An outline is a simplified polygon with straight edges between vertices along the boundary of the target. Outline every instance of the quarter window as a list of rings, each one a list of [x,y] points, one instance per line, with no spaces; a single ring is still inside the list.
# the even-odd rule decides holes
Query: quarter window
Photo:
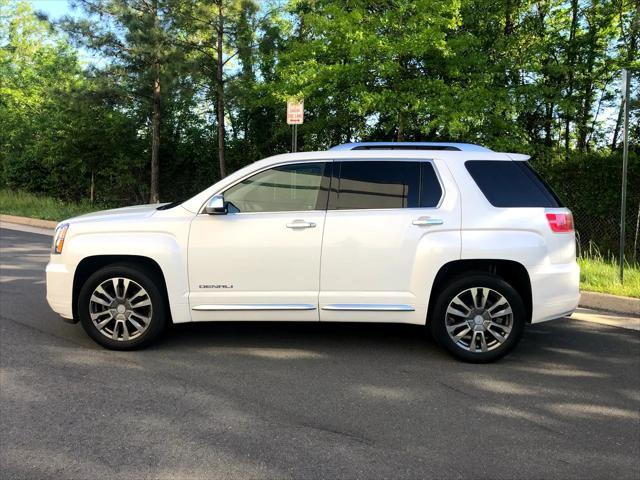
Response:
[[[387,209],[433,207],[437,206],[442,195],[441,187],[432,164],[428,162],[392,161],[344,161],[335,163],[334,167],[335,171],[329,205],[329,209]]]
[[[560,201],[550,188],[535,172],[526,162],[514,161],[469,160],[465,162],[466,168],[488,201],[495,207],[543,207],[554,208],[562,206]]]
[[[270,212],[291,211],[322,210],[326,208],[328,178],[325,177],[326,163],[305,163],[279,166],[256,174],[229,188],[224,194],[230,212]]]
[[[433,165],[428,162],[423,162],[421,165],[420,202],[420,207],[425,208],[432,208],[438,206],[439,203],[442,196],[442,189]]]

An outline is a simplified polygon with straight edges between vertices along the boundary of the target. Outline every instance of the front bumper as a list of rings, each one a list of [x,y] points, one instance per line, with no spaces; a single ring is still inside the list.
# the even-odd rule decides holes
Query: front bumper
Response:
[[[528,268],[531,282],[533,310],[532,315],[532,323],[538,323],[554,319],[571,314],[577,308],[580,297],[579,287],[580,275],[580,266],[575,262],[564,264],[552,264]]]
[[[74,321],[73,314],[73,272],[69,270],[67,265],[57,262],[58,256],[52,256],[46,268],[46,298],[49,305],[53,311],[57,313],[66,320]]]

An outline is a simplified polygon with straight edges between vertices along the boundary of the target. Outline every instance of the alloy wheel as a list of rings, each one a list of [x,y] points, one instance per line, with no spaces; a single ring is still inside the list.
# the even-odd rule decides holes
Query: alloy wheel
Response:
[[[91,320],[98,331],[107,338],[118,341],[130,341],[142,335],[148,328],[152,320],[153,310],[151,299],[146,290],[138,283],[128,278],[120,277],[113,277],[102,282],[94,290],[89,301],[89,311]]]
[[[499,347],[506,342],[513,328],[513,311],[510,304],[504,296],[493,289],[482,287],[474,287],[462,291],[453,298],[446,309],[446,329],[449,336],[456,345],[464,350],[474,353],[478,353],[491,351]]]

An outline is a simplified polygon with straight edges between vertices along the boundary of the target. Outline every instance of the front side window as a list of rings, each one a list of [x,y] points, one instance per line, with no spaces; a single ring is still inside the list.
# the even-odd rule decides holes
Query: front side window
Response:
[[[344,161],[336,163],[329,204],[329,209],[387,209],[410,208],[425,208],[437,206],[442,195],[441,187],[432,164],[428,162],[408,161]]]
[[[235,213],[242,212],[268,212],[322,210],[326,208],[326,200],[328,180],[325,175],[327,164],[323,162],[317,163],[304,163],[278,166],[258,173],[240,182],[224,192],[225,200],[228,204],[229,212]]]

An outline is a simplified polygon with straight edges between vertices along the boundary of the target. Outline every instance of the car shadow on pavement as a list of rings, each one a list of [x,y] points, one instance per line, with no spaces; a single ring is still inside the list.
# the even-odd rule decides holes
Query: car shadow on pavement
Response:
[[[46,471],[42,455],[52,456],[51,442],[92,445],[79,457],[63,448],[68,476],[94,471],[113,477],[143,476],[312,478],[335,477],[361,478],[434,476],[440,478],[474,477],[479,470],[494,478],[603,478],[637,478],[639,358],[640,334],[566,319],[529,327],[521,345],[509,357],[489,365],[469,365],[450,358],[425,337],[421,328],[406,325],[241,323],[195,324],[174,326],[163,341],[145,351],[115,352],[35,336],[26,348],[33,354],[31,365],[12,361],[13,354],[3,358],[3,368],[12,387],[4,397],[11,411],[22,412],[22,423],[31,421],[26,412],[42,412],[43,428],[11,444],[8,463],[14,473],[21,473],[16,450]],[[49,369],[42,385],[34,385],[34,371],[40,364]]]

